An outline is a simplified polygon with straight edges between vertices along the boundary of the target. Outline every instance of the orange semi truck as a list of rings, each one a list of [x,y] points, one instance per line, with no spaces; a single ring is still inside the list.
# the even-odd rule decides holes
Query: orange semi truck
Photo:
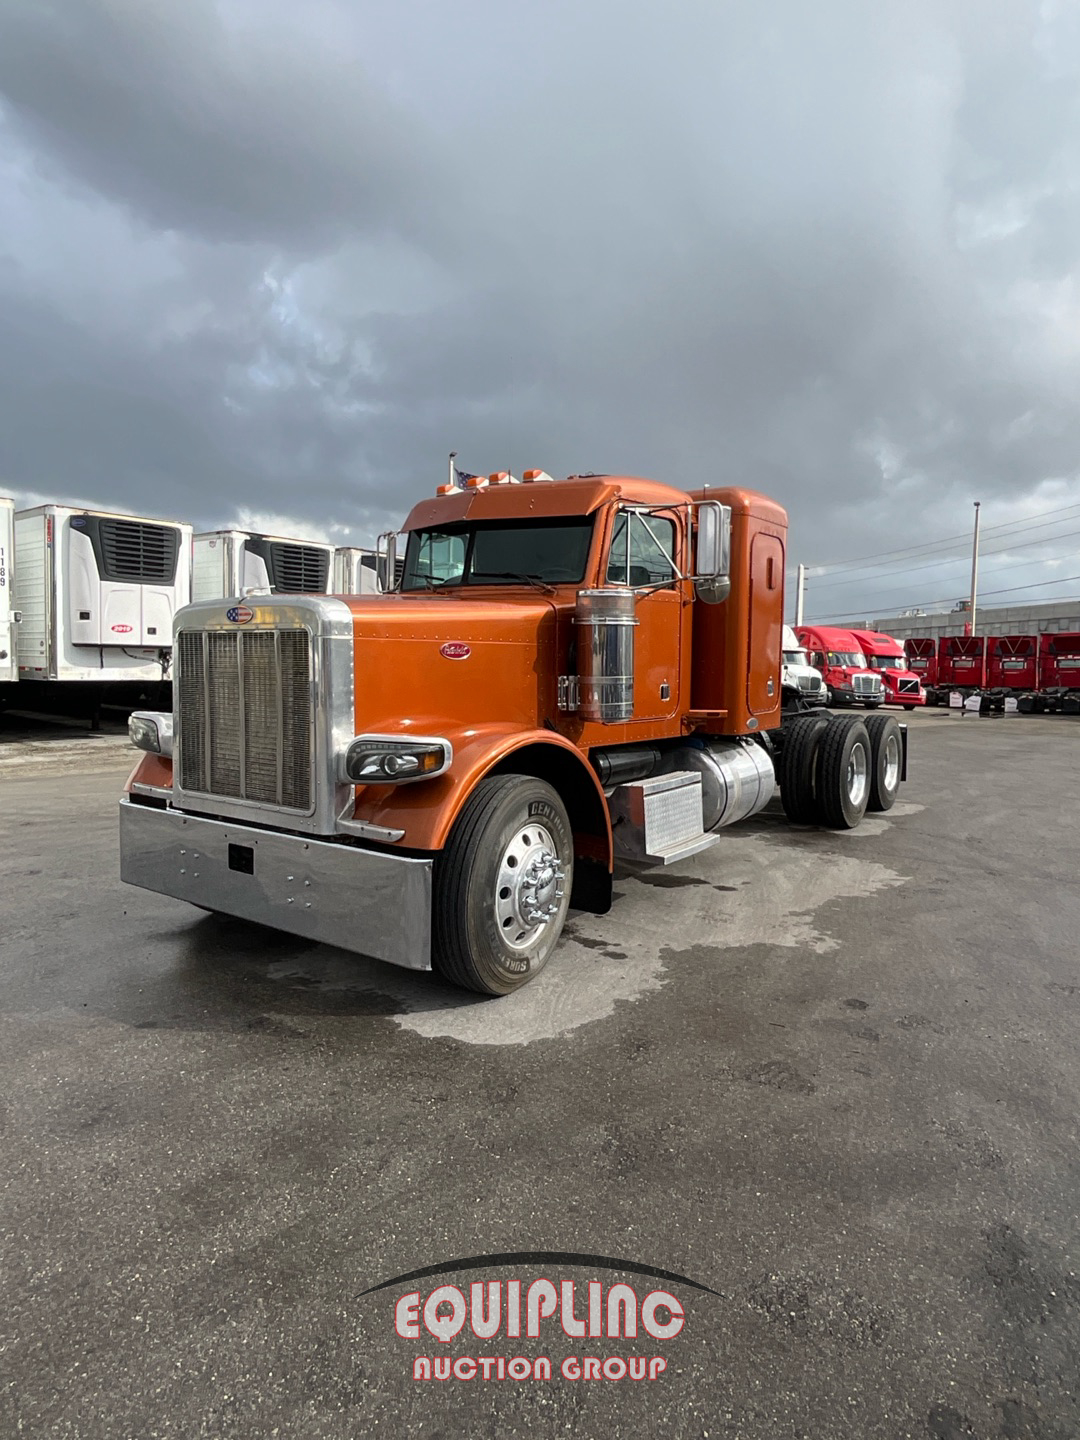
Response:
[[[520,483],[503,474],[446,486],[411,510],[402,537],[387,537],[387,574],[394,575],[399,538],[405,541],[403,568],[392,592],[368,596],[247,596],[189,605],[175,617],[174,713],[139,712],[129,728],[142,754],[120,803],[121,874],[128,883],[414,969],[434,969],[454,983],[488,994],[508,994],[540,971],[557,943],[570,906],[604,914],[611,906],[613,864],[671,865],[716,843],[721,828],[760,812],[780,785],[784,809],[794,822],[849,828],[869,809],[890,809],[906,771],[907,731],[890,716],[831,716],[780,685],[787,513],[766,496],[735,487],[686,492],[644,479],[592,474],[560,480],[531,470]]]

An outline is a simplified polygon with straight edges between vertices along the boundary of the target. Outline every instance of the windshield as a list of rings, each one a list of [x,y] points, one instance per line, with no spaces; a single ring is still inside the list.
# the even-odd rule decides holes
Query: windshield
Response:
[[[465,585],[521,584],[534,580],[551,583],[577,583],[583,580],[593,528],[593,518],[576,516],[545,520],[502,521],[470,524],[464,522],[435,529],[409,532],[401,589],[405,592]]]
[[[783,663],[789,665],[793,665],[806,666],[808,663],[805,651],[801,650],[782,651]]]
[[[868,667],[878,670],[895,669],[906,669],[906,662],[903,656],[891,655],[867,655],[866,660]]]
[[[864,656],[859,652],[835,652],[829,651],[827,657],[829,666],[861,669],[866,667]]]

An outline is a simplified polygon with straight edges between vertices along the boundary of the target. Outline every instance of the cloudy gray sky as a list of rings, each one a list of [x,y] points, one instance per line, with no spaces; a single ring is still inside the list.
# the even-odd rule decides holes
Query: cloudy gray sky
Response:
[[[1079,591],[1080,482],[1080,5],[1060,0],[419,0],[5,0],[0,9],[0,485],[22,497],[66,499],[191,519],[199,528],[252,520],[366,543],[442,480],[449,448],[468,469],[626,470],[689,486],[738,482],[771,492],[792,512],[792,558],[818,566],[964,533],[977,498],[988,526],[1075,506],[1042,531],[999,532],[984,588],[1060,579],[1022,599]],[[906,575],[901,561],[813,578],[807,610],[822,615],[962,595],[967,562],[958,558]]]

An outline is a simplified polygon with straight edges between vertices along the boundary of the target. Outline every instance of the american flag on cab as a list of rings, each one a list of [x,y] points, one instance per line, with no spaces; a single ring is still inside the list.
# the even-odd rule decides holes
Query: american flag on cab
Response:
[[[457,485],[464,486],[467,481],[477,478],[477,476],[461,470],[455,464],[454,469],[455,481]]]

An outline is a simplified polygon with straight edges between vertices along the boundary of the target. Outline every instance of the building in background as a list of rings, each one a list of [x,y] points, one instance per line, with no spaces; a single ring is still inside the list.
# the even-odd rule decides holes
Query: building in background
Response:
[[[990,607],[979,605],[976,616],[975,632],[980,635],[993,636],[1070,632],[1080,632],[1080,599],[1034,604]],[[923,614],[901,613],[869,620],[862,624],[856,621],[848,622],[851,628],[866,628],[883,632],[901,640],[912,638],[937,638],[948,635],[963,635],[971,617],[967,606],[962,610],[934,612]]]

